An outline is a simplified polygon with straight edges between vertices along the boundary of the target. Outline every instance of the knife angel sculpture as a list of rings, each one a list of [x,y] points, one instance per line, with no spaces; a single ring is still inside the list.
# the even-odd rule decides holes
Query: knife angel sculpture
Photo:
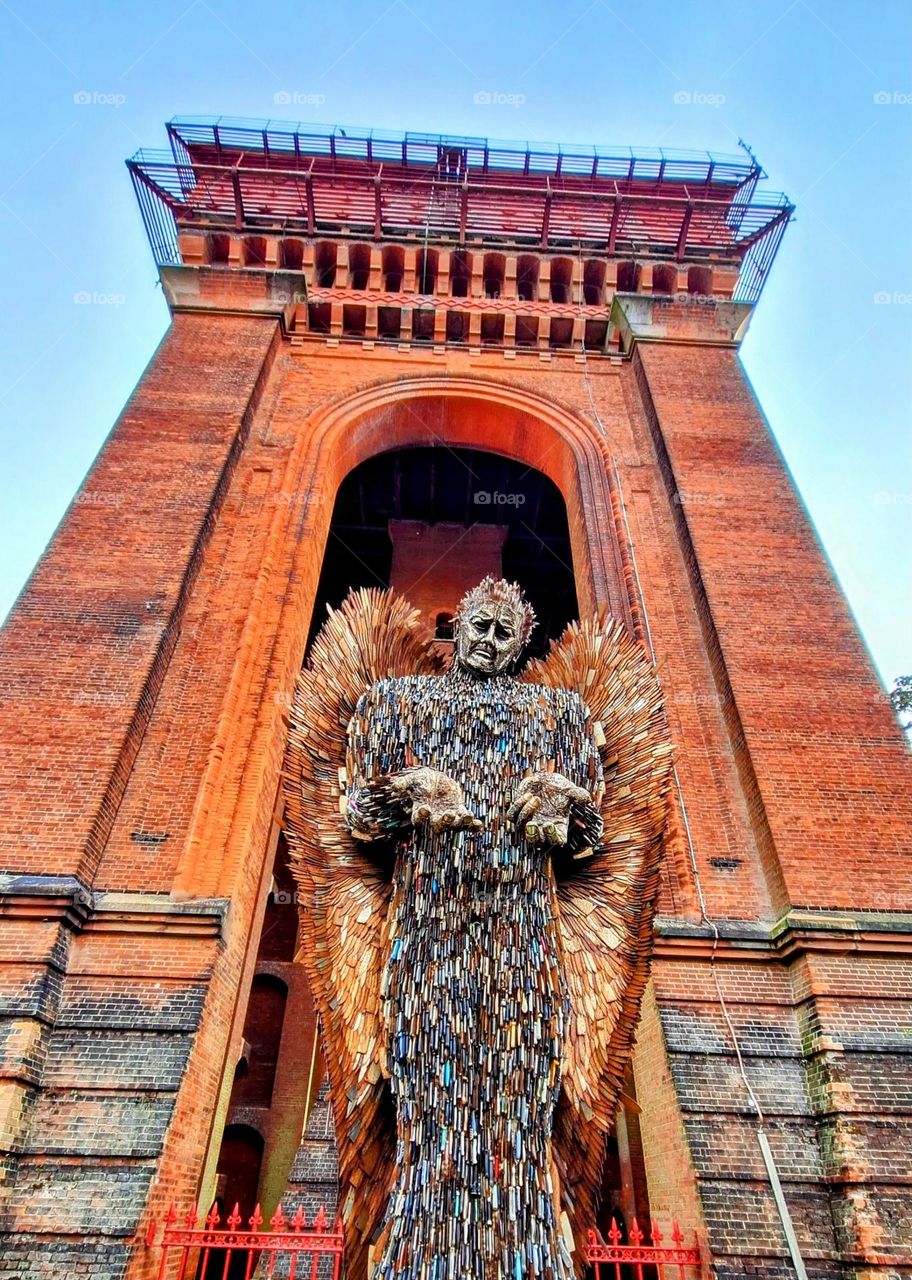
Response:
[[[535,618],[516,585],[487,578],[459,604],[453,660],[447,665],[406,600],[389,592],[361,590],[330,614],[296,687],[286,767],[286,827],[302,903],[301,952],[318,1012],[335,1121],[349,1276],[377,1280],[567,1280],[582,1269],[582,1241],[594,1222],[607,1136],[613,1123],[648,971],[652,922],[672,760],[658,684],[647,656],[621,625],[602,618],[571,625],[543,659],[513,674]]]

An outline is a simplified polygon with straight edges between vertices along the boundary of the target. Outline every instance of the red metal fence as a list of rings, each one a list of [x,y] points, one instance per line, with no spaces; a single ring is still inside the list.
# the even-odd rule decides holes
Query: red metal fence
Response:
[[[243,1221],[237,1205],[224,1224],[215,1206],[199,1227],[196,1211],[191,1209],[181,1221],[173,1205],[164,1220],[159,1238],[159,1223],[150,1223],[145,1244],[162,1250],[158,1280],[251,1280],[253,1276],[269,1278],[277,1272],[288,1280],[340,1280],[344,1246],[341,1220],[337,1220],[331,1229],[325,1210],[321,1208],[308,1228],[302,1208],[288,1221],[280,1207],[269,1222],[269,1230],[263,1231],[259,1205],[248,1221],[249,1230],[240,1230]],[[593,1266],[596,1280],[670,1280],[689,1280],[700,1271],[700,1251],[697,1244],[687,1248],[677,1222],[672,1225],[670,1244],[666,1244],[657,1223],[650,1224],[649,1242],[634,1218],[626,1243],[614,1219],[605,1242],[590,1230],[585,1260]]]
[[[258,1205],[248,1221],[249,1230],[241,1230],[242,1220],[237,1204],[222,1226],[219,1212],[214,1206],[201,1226],[197,1226],[197,1213],[192,1208],[181,1221],[172,1204],[164,1221],[162,1233],[158,1239],[159,1223],[151,1221],[146,1237],[147,1246],[161,1248],[162,1254],[158,1275],[159,1280],[174,1276],[176,1280],[251,1280],[255,1270],[258,1277],[272,1277],[278,1264],[279,1274],[291,1280],[339,1279],[344,1247],[341,1220],[331,1228],[325,1211],[321,1208],[308,1228],[301,1208],[290,1220],[286,1219],[280,1206],[267,1225],[272,1229],[262,1230],[263,1220]]]
[[[634,1274],[637,1280],[644,1280],[646,1274],[665,1280],[667,1268],[677,1269],[678,1280],[687,1280],[688,1269],[699,1274],[701,1260],[699,1246],[685,1247],[683,1235],[677,1223],[672,1224],[671,1243],[667,1245],[656,1222],[650,1224],[649,1240],[633,1219],[626,1243],[622,1243],[622,1234],[613,1218],[607,1242],[599,1240],[595,1231],[589,1231],[586,1254],[587,1262],[593,1265],[596,1280],[620,1280]],[[674,1276],[674,1269],[667,1274]]]

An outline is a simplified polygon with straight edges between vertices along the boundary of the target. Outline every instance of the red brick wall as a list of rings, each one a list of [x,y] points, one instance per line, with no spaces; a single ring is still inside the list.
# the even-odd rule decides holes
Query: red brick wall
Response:
[[[898,730],[731,348],[719,345],[718,325],[687,316],[688,343],[640,341],[626,361],[590,358],[587,378],[572,354],[411,350],[287,342],[274,319],[187,313],[177,319],[15,611],[0,643],[5,698],[2,723],[3,866],[37,878],[19,886],[18,919],[5,928],[0,983],[11,999],[4,1071],[15,1092],[6,1142],[24,1175],[12,1218],[28,1241],[26,1186],[40,1164],[50,1200],[68,1178],[33,1147],[52,1131],[67,1133],[59,1163],[126,1187],[116,1221],[88,1216],[81,1228],[142,1272],[156,1262],[129,1241],[145,1206],[190,1198],[210,1183],[239,1044],[266,896],[289,693],[303,652],[335,489],[345,472],[375,450],[416,443],[482,444],[545,470],[566,496],[581,608],[607,603],[642,631],[638,578],[666,693],[698,868],[711,915],[758,926],[771,956],[770,926],[791,905],[883,911],[908,906],[909,768]],[[683,1118],[688,1059],[715,1052],[714,992],[678,1047],[674,997],[662,985],[648,1033],[652,1073],[638,1079],[644,1138],[674,1132],[682,1217],[699,1218],[687,1186],[701,1134]],[[93,1045],[100,1036],[111,1053],[104,1087],[122,1108],[149,1083],[125,1060],[174,1046],[167,1113],[125,1175],[116,1132],[91,1152],[83,1139],[97,1111]],[[805,1070],[801,997],[778,961],[763,968],[759,1005],[782,986],[782,1011],[768,1036],[791,1034],[790,1087]],[[873,1012],[875,973],[864,971],[855,1005],[815,998],[821,1026],[859,1017],[869,1050],[882,1032]],[[124,1002],[126,982],[198,992],[197,1011],[175,1031],[160,1002]],[[692,921],[695,898],[687,851],[679,838],[668,867],[663,911]],[[72,874],[108,894],[102,904],[75,886],[52,924],[43,920],[51,876]],[[61,1013],[88,984],[98,996],[77,1037]],[[730,1063],[723,1052],[706,1086],[737,1111]],[[733,1168],[755,1177],[733,1121],[720,1147]],[[33,1219],[34,1248],[61,1248],[59,1218]],[[210,899],[220,937],[180,913]],[[84,1094],[82,1118],[63,1106],[63,1088]],[[857,1238],[860,1218],[848,1203],[841,1239]],[[706,979],[705,958],[686,975],[691,996]],[[894,1124],[874,1099],[868,1121]],[[675,1199],[672,1179],[656,1203]]]

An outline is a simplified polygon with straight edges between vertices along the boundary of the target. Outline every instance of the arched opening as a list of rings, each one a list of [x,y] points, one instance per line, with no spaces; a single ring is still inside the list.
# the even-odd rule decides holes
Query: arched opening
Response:
[[[356,290],[364,290],[368,288],[370,276],[371,254],[371,247],[366,244],[352,244],[349,250],[349,287]]]
[[[245,1229],[259,1201],[259,1188],[263,1164],[264,1139],[257,1129],[248,1124],[238,1123],[225,1126],[216,1173],[216,1188],[213,1206],[218,1212],[223,1227],[227,1218],[237,1206],[242,1222],[241,1230]],[[238,1250],[232,1253],[222,1248],[209,1248],[201,1254],[195,1280],[244,1280],[246,1269],[246,1251]]]
[[[463,592],[490,571],[521,583],[539,617],[530,652],[539,655],[577,614],[577,600],[566,506],[558,488],[545,474],[498,454],[467,448],[403,448],[375,455],[352,470],[338,488],[313,616],[312,634],[323,624],[327,605],[337,607],[353,587],[394,585],[421,610],[431,631],[437,631],[444,613],[453,614]]]
[[[249,1072],[238,1082],[231,1103],[253,1107],[268,1107],[272,1097],[288,992],[285,983],[269,974],[259,974],[253,980],[242,1037],[249,1045]]]
[[[465,250],[456,250],[451,253],[450,260],[450,292],[452,297],[467,297],[470,291],[471,275],[471,257]]]
[[[420,248],[416,256],[416,289],[419,294],[429,295],[435,293],[437,285],[438,264],[439,256],[437,248]]]
[[[228,265],[230,255],[230,237],[223,233],[211,233],[206,236],[206,253],[208,263],[214,265]]]
[[[289,867],[287,845],[283,834],[280,838],[276,856],[271,889],[267,901],[257,961],[270,961],[289,962],[293,960],[296,952],[298,927],[298,908],[296,887]]]
[[[630,293],[638,292],[640,286],[641,268],[638,263],[631,261],[624,261],[617,264],[617,292]]]
[[[266,265],[267,243],[265,237],[255,236],[247,236],[243,242],[243,261],[245,266],[256,267],[262,267]]]
[[[382,251],[381,264],[384,287],[387,292],[399,292],[402,288],[404,272],[404,251],[402,247],[397,245],[385,245]]]
[[[319,241],[315,247],[314,266],[314,282],[316,288],[332,288],[335,283],[337,260],[337,244],[333,241]]]
[[[455,633],[455,616],[453,612],[449,610],[444,610],[437,613],[435,623],[435,639],[440,641],[453,642]]]
[[[677,268],[670,264],[658,264],[653,267],[653,294],[669,295],[675,293],[677,286]]]
[[[688,269],[687,282],[687,290],[689,294],[700,296],[711,296],[713,289],[713,275],[711,267],[701,266],[694,266]]]
[[[583,287],[585,305],[598,306],[604,305],[605,293],[606,263],[602,260],[596,259],[589,259],[584,264]]]
[[[565,304],[572,302],[573,259],[568,258],[556,258],[551,260],[550,273],[550,296],[552,302]]]
[[[520,300],[527,301],[536,301],[538,296],[539,276],[539,258],[534,255],[521,255],[517,260],[517,295]]]
[[[279,258],[280,266],[286,270],[299,271],[303,270],[303,259],[304,243],[300,240],[288,238],[280,241],[279,250]]]
[[[484,255],[483,266],[483,282],[485,296],[489,298],[498,298],[503,294],[506,266],[506,260],[505,255],[498,253],[488,253]]]
[[[263,1136],[250,1124],[232,1124],[225,1127],[218,1164],[216,1198],[222,1205],[221,1214],[223,1221],[237,1204],[244,1220],[252,1214],[258,1201],[258,1192],[264,1145]]]

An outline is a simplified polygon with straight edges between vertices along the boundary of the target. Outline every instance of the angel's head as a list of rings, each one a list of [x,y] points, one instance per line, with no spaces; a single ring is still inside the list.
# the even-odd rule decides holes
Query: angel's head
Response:
[[[496,675],[508,670],[515,664],[528,640],[535,623],[535,614],[518,586],[503,579],[495,579],[489,576],[464,596],[456,612],[455,661],[457,666],[471,674],[482,677]]]

